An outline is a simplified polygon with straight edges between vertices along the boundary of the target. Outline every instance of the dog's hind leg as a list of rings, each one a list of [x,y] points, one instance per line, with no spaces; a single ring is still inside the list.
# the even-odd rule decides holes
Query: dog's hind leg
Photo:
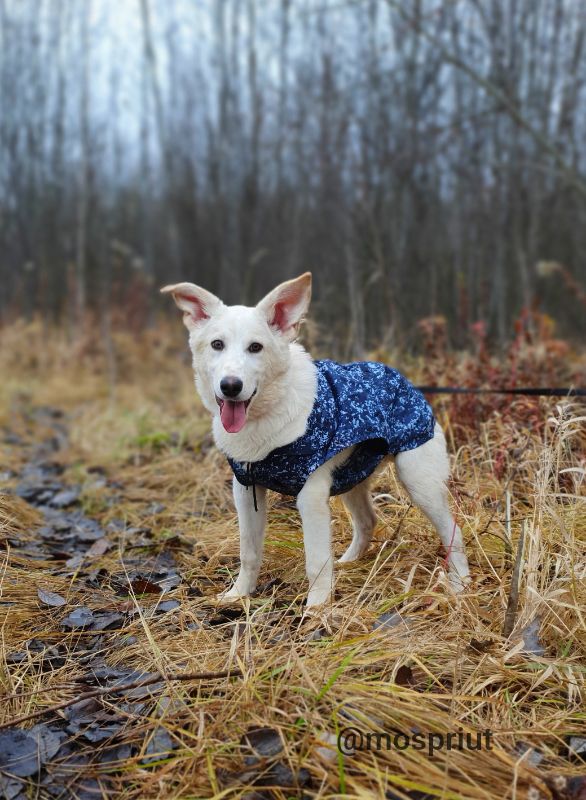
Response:
[[[353,527],[353,536],[351,544],[340,558],[337,563],[346,563],[359,559],[367,550],[370,544],[372,533],[376,524],[376,515],[368,485],[369,481],[365,480],[341,496],[343,501],[351,516]]]
[[[266,489],[256,486],[257,507],[258,511],[254,509],[253,491],[240,484],[234,476],[233,481],[233,494],[238,516],[240,535],[240,571],[234,584],[230,589],[219,595],[218,600],[231,600],[247,596],[254,591],[261,566],[266,518]]]
[[[450,512],[446,482],[449,477],[449,462],[444,435],[439,425],[436,424],[434,437],[416,449],[398,453],[395,460],[398,475],[415,505],[420,508],[436,528],[446,550],[450,582],[456,591],[461,591],[470,580],[469,569],[461,531]]]

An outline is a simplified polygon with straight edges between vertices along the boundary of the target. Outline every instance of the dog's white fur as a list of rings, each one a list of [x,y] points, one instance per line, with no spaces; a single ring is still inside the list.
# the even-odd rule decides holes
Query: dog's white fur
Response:
[[[279,285],[255,307],[226,306],[214,295],[189,282],[165,287],[162,291],[171,293],[184,315],[192,353],[196,387],[204,404],[213,416],[213,433],[216,444],[225,454],[240,462],[259,461],[274,449],[292,442],[304,433],[317,391],[317,373],[311,357],[294,339],[309,305],[311,294],[311,273],[306,273],[298,278]],[[414,503],[423,511],[436,528],[447,551],[450,583],[459,592],[469,581],[469,570],[461,533],[448,507],[446,482],[449,476],[449,465],[444,434],[436,423],[434,437],[418,448],[397,454],[395,463],[398,475]],[[302,521],[307,573],[309,584],[308,607],[323,605],[330,597],[333,585],[333,563],[331,547],[329,500],[333,470],[347,459],[352,448],[347,448],[313,472],[296,499]],[[266,489],[256,487],[258,512],[253,509],[253,494],[233,478],[233,493],[239,521],[241,569],[234,585],[220,597],[226,601],[246,596],[254,591],[261,564],[266,517]],[[376,518],[366,480],[342,496],[353,520],[353,540],[339,562],[349,562],[361,557],[368,549]],[[225,376],[237,376],[243,383],[238,400],[249,401],[244,427],[236,433],[228,433],[222,425],[216,398],[223,398],[220,382]],[[253,342],[262,344],[261,352],[251,353],[248,349]],[[224,345],[222,350],[214,350],[210,344],[219,339]]]

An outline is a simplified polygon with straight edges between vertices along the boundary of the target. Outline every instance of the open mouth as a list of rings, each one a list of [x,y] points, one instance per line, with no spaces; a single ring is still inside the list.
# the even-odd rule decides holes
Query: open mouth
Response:
[[[225,430],[230,433],[235,433],[241,430],[244,426],[246,422],[246,416],[248,407],[252,399],[256,393],[256,388],[249,399],[245,401],[232,400],[225,398],[221,398],[216,395],[216,401],[220,409],[220,416],[222,424]]]

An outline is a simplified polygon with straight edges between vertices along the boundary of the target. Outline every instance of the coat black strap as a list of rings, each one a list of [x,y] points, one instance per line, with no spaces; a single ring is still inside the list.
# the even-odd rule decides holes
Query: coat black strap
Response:
[[[258,507],[257,503],[256,490],[254,475],[254,469],[253,462],[247,462],[247,487],[246,485],[247,491],[250,483],[252,485],[253,493],[253,498],[254,508],[255,512],[258,512]]]

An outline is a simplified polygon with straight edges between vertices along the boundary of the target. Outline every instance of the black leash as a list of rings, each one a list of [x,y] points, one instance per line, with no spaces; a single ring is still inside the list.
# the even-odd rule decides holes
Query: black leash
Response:
[[[566,387],[562,388],[539,387],[498,389],[453,387],[418,386],[416,388],[423,393],[430,394],[489,394],[539,396],[555,397],[586,396],[586,389],[579,388],[575,389]],[[254,476],[254,462],[247,462],[247,483],[246,490],[252,485],[254,508],[255,512],[258,512],[257,498],[256,493],[256,486]]]
[[[586,396],[586,389],[580,388],[557,388],[541,387],[498,389],[472,388],[458,387],[417,386],[416,388],[423,393],[432,394],[505,394],[535,396],[559,397],[572,396]]]
[[[248,490],[249,486],[248,484],[252,484],[253,494],[254,509],[257,513],[258,511],[256,492],[256,488],[254,476],[253,465],[254,462],[247,462],[247,484],[246,489]]]

